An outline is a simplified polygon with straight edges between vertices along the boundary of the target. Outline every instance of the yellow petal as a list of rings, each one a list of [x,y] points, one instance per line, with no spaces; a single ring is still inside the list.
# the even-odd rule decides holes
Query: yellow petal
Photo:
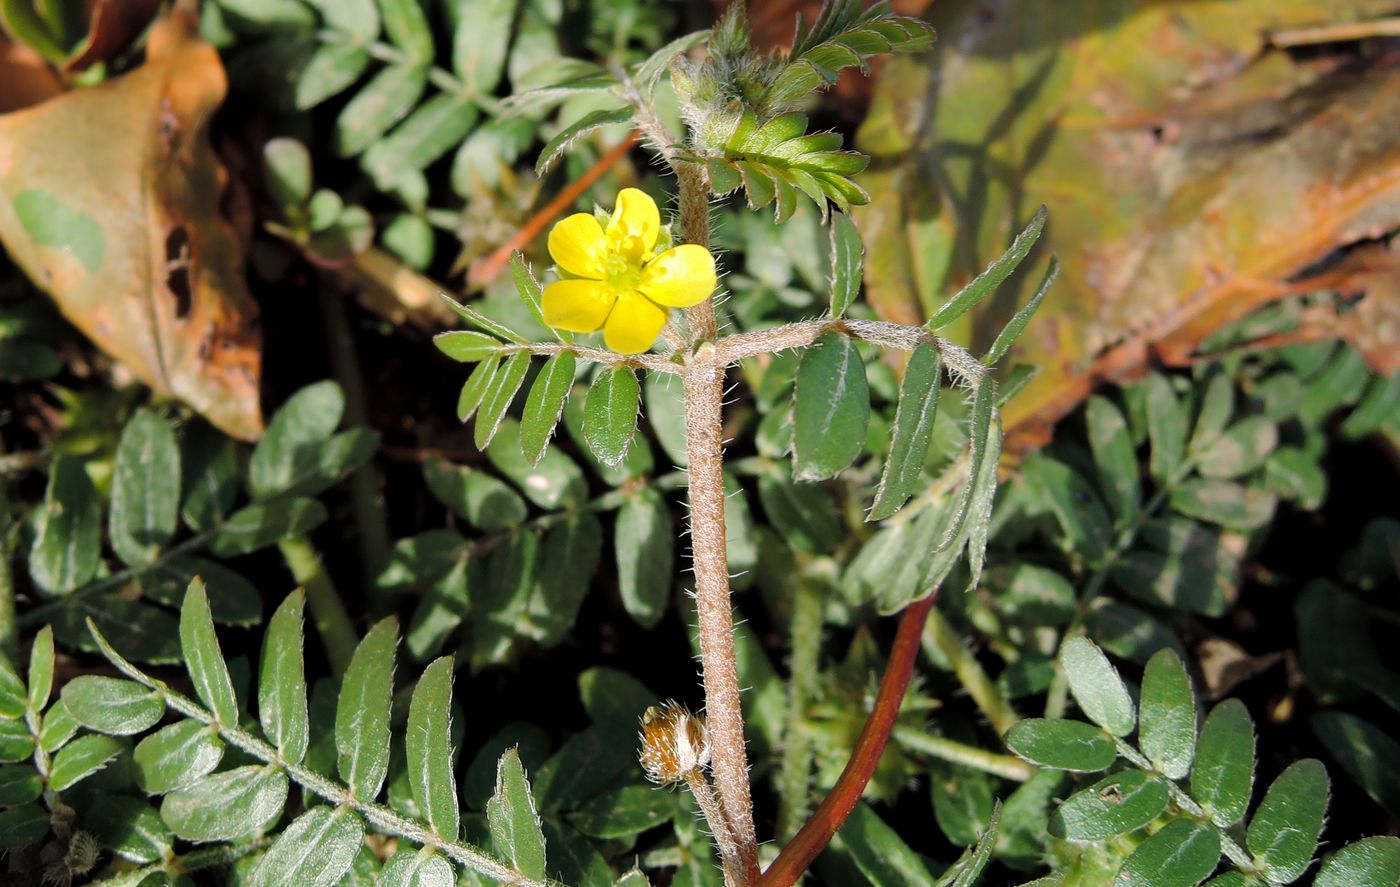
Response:
[[[607,240],[612,249],[629,260],[640,263],[651,253],[659,236],[660,218],[658,207],[652,198],[644,192],[635,188],[626,188],[619,192],[607,231]]]
[[[713,255],[705,248],[696,244],[685,244],[668,250],[653,259],[644,266],[637,288],[653,301],[672,307],[689,307],[702,301],[712,293],[716,284],[716,269]]]
[[[668,312],[638,293],[625,293],[620,295],[607,320],[604,330],[605,343],[612,350],[621,354],[635,354],[645,352],[653,345],[666,322]]]
[[[617,299],[616,292],[600,281],[588,280],[563,280],[549,284],[543,291],[541,306],[545,322],[551,326],[568,331],[584,333],[597,331],[604,324]]]
[[[606,253],[607,245],[602,227],[592,215],[587,213],[577,213],[567,217],[554,225],[548,237],[548,251],[560,268],[575,276],[597,280],[604,278],[602,260]]]

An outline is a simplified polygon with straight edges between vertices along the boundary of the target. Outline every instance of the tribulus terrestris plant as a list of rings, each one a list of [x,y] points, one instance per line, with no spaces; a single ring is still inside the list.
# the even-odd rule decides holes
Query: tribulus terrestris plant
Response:
[[[637,431],[645,378],[672,380],[683,390],[684,471],[704,710],[656,699],[637,726],[639,769],[662,790],[689,792],[731,887],[795,884],[853,811],[891,734],[939,588],[976,589],[983,574],[1001,458],[1001,408],[1029,378],[1026,368],[994,374],[1050,289],[1058,267],[1053,257],[1032,295],[979,356],[938,335],[1001,286],[1030,255],[1047,221],[1042,207],[999,259],[915,326],[871,320],[859,304],[864,246],[847,211],[869,200],[857,180],[867,161],[831,132],[809,132],[806,99],[879,53],[921,51],[934,37],[926,24],[848,0],[832,0],[781,55],[755,52],[739,2],[711,30],[681,37],[631,69],[568,68],[565,79],[511,97],[503,111],[522,114],[572,95],[607,93],[622,106],[588,113],[548,141],[536,164],[541,173],[593,129],[634,125],[676,186],[668,207],[637,187],[619,190],[613,206],[564,217],[547,237],[553,268],[538,274],[519,253],[510,265],[522,305],[553,338],[537,342],[464,302],[446,300],[471,329],[440,333],[434,343],[448,357],[472,365],[456,406],[477,447],[527,468],[541,465],[572,397],[583,397],[579,438],[605,468],[624,464]],[[361,428],[334,434],[345,407],[339,389],[325,384],[303,389],[275,419],[249,464],[250,505],[231,514],[236,459],[220,448],[203,471],[224,478],[206,517],[192,494],[184,518],[200,532],[171,552],[150,528],[175,525],[180,478],[156,477],[144,505],[133,496],[143,472],[180,459],[172,430],[152,411],[137,411],[121,437],[110,539],[128,571],[96,578],[100,507],[66,513],[58,506],[91,488],[76,463],[56,461],[30,567],[44,585],[76,596],[26,613],[26,626],[90,600],[157,566],[188,586],[179,602],[178,646],[141,662],[184,661],[192,696],[135,665],[108,637],[131,626],[96,610],[86,622],[91,642],[124,677],[84,675],[68,682],[54,700],[54,630],[37,632],[26,675],[0,666],[0,760],[36,765],[0,768],[0,831],[11,846],[56,836],[52,878],[84,877],[110,847],[127,869],[104,884],[164,884],[219,866],[250,884],[553,884],[567,853],[581,884],[610,883],[543,822],[518,748],[500,754],[474,826],[457,762],[462,715],[453,698],[455,656],[434,658],[405,694],[394,694],[398,622],[386,616],[358,640],[301,535],[327,516],[314,496],[366,461],[376,441]],[[928,736],[901,737],[912,749],[1023,782],[933,884],[972,887],[997,850],[1003,810],[1019,815],[1061,792],[1066,773],[1105,775],[1071,792],[1047,820],[1055,872],[1034,885],[1194,886],[1215,875],[1214,887],[1295,883],[1313,864],[1328,803],[1329,778],[1319,761],[1299,760],[1277,777],[1254,807],[1254,724],[1239,701],[1220,702],[1200,724],[1197,697],[1181,659],[1167,647],[1149,658],[1136,693],[1084,631],[1093,603],[1171,493],[1178,493],[1220,439],[1249,472],[1258,436],[1225,432],[1233,395],[1217,376],[1200,414],[1221,427],[1188,443],[1169,383],[1154,376],[1145,395],[1159,496],[1143,505],[1128,423],[1106,399],[1089,403],[1092,456],[1102,471],[1128,516],[1110,552],[1106,532],[1092,535],[1096,578],[1062,626],[1045,719],[978,702],[1015,758]],[[905,354],[885,460],[864,516],[886,524],[869,560],[901,559],[900,577],[871,593],[881,613],[905,613],[867,722],[834,788],[816,809],[786,797],[779,847],[755,823],[731,591],[723,422],[727,371],[743,360],[799,353],[790,402],[772,433],[790,460],[774,496],[796,497],[853,467],[871,437],[871,391],[863,349]],[[815,319],[727,334],[724,274],[738,271],[711,247],[713,203],[738,191],[754,213],[770,206],[780,226],[810,200],[829,229],[829,309]],[[268,620],[257,665],[225,661],[214,625],[250,622],[230,596],[205,593],[225,576],[194,553],[241,554],[276,543],[301,583]],[[1318,869],[1316,885],[1394,884],[1400,859],[1394,839],[1372,838],[1341,848]],[[923,475],[946,382],[966,399],[966,450],[931,486]],[[126,756],[137,785],[160,804],[120,796],[77,815],[63,794]],[[1046,513],[1072,523],[1078,506],[1055,483],[1074,470],[1043,456],[1025,471]],[[309,689],[303,657],[303,619],[309,615],[340,681]],[[460,621],[414,620],[407,643],[415,659],[428,659]],[[559,613],[489,612],[475,640],[491,641],[492,623],[537,615],[540,638],[560,634]],[[673,132],[656,106],[656,83],[669,72],[686,129]],[[59,531],[90,535],[91,565],[75,564]],[[1224,605],[1206,592],[1172,603],[1212,615]],[[367,835],[384,836],[382,867],[363,865]],[[304,810],[278,831],[294,787],[302,789]],[[293,226],[279,232],[309,249],[314,231]],[[508,416],[539,358],[518,422]],[[1071,696],[1088,722],[1059,718]],[[1160,427],[1180,425],[1172,458]],[[615,883],[648,884],[637,868]],[[175,839],[206,846],[176,854]]]

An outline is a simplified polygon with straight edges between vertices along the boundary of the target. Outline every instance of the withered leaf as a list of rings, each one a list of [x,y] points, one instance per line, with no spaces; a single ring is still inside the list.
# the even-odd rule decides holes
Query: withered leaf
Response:
[[[1024,448],[1044,436],[1098,381],[1133,377],[1152,361],[1190,362],[1202,337],[1263,303],[1299,291],[1294,275],[1338,248],[1376,237],[1400,225],[1400,71],[1377,55],[1369,64],[1343,64],[1327,53],[1290,54],[1269,42],[1276,29],[1349,21],[1393,11],[1393,3],[1376,0],[1282,0],[1267,3],[1203,4],[1179,0],[1106,4],[1077,0],[1047,4],[956,0],[934,4],[931,19],[941,38],[923,59],[895,58],[885,70],[857,145],[875,158],[864,182],[874,199],[858,216],[869,249],[866,264],[869,299],[886,318],[913,323],[999,252],[1042,202],[1051,210],[1041,261],[1052,251],[1064,262],[1060,281],[1018,345],[1017,359],[1042,371],[1005,411],[1010,447]],[[984,347],[1027,295],[1039,273],[1032,267],[983,306],[960,336]]]
[[[241,248],[218,209],[225,175],[208,142],[207,126],[227,91],[224,71],[214,49],[196,37],[194,19],[177,11],[152,28],[145,64],[128,74],[95,87],[65,93],[29,108],[0,115],[0,243],[38,285],[52,294],[65,316],[158,393],[185,401],[225,432],[242,439],[255,439],[264,428],[258,399],[261,353],[256,307],[243,282]]]

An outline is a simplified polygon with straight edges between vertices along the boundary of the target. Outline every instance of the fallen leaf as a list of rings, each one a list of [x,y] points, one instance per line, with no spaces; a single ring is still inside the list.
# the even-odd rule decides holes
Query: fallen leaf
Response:
[[[1124,2],[963,2],[936,3],[930,17],[940,36],[931,53],[919,59],[896,58],[887,66],[857,144],[874,158],[863,183],[875,199],[857,216],[867,243],[867,288],[871,302],[886,319],[916,323],[999,252],[1042,202],[1051,209],[1040,261],[1056,252],[1064,265],[1060,280],[1019,344],[1014,359],[1037,366],[1041,374],[1007,407],[1008,447],[1024,450],[1047,439],[1055,421],[1073,409],[1099,381],[1133,379],[1154,361],[1189,364],[1202,337],[1266,302],[1298,291],[1292,277],[1339,248],[1380,236],[1400,225],[1400,71],[1378,53],[1366,64],[1324,53],[1288,54],[1268,41],[1277,29],[1357,19],[1394,10],[1391,0],[1280,0],[1268,3]],[[1039,278],[1034,268],[986,302],[953,337],[984,348]]]
[[[127,46],[148,25],[159,6],[159,0],[96,0],[90,4],[88,34],[63,66],[65,71],[81,71],[100,61],[110,60]]]
[[[261,344],[256,307],[243,282],[241,249],[218,209],[226,175],[208,144],[207,124],[226,93],[226,78],[216,51],[196,37],[193,17],[176,11],[152,28],[145,64],[128,74],[94,87],[68,92],[33,107],[0,116],[0,242],[37,285],[51,293],[66,317],[158,393],[184,400],[225,432],[242,439],[256,439],[264,428],[259,403]]]

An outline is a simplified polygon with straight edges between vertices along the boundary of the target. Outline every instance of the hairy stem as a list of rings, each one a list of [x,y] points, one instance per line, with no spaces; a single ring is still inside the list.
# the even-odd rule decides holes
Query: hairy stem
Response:
[[[935,610],[930,616],[923,637],[924,646],[931,648],[951,663],[954,674],[1000,737],[1021,718],[1000,692],[943,614]]]
[[[328,660],[334,673],[340,675],[347,669],[359,640],[356,630],[346,611],[338,592],[326,571],[318,553],[305,537],[292,537],[279,542],[279,548],[290,571],[298,584],[305,589],[313,623],[325,649]]]
[[[683,242],[697,244],[708,249],[710,245],[709,216],[709,187],[706,173],[703,167],[693,163],[672,161],[672,167],[676,173],[678,184],[678,207]],[[717,334],[714,300],[712,296],[685,311],[694,343],[713,341]]]
[[[19,523],[11,524],[8,517],[8,504],[4,489],[0,486],[0,651],[12,661],[18,665],[18,637],[16,621],[15,590],[13,571],[14,552],[19,540]]]
[[[1037,771],[1036,767],[1014,756],[996,753],[938,736],[930,735],[927,731],[909,728],[898,727],[893,730],[893,738],[902,746],[909,750],[942,760],[976,769],[1007,779],[1020,782],[1026,781]]]
[[[684,373],[684,390],[691,533],[706,714],[715,780],[721,809],[732,831],[742,885],[751,884],[758,874],[756,839],[736,663],[725,532],[722,425],[723,365],[714,360],[713,348],[703,345]]]
[[[269,838],[256,838],[237,844],[224,844],[197,850],[97,881],[92,882],[93,887],[137,887],[153,874],[162,873],[178,876],[230,864],[245,856],[266,848],[271,843]]]
[[[684,779],[697,802],[710,828],[714,841],[720,850],[726,885],[746,883],[746,873],[737,867],[740,856],[731,829],[712,787],[702,771],[697,769],[690,771]]]

